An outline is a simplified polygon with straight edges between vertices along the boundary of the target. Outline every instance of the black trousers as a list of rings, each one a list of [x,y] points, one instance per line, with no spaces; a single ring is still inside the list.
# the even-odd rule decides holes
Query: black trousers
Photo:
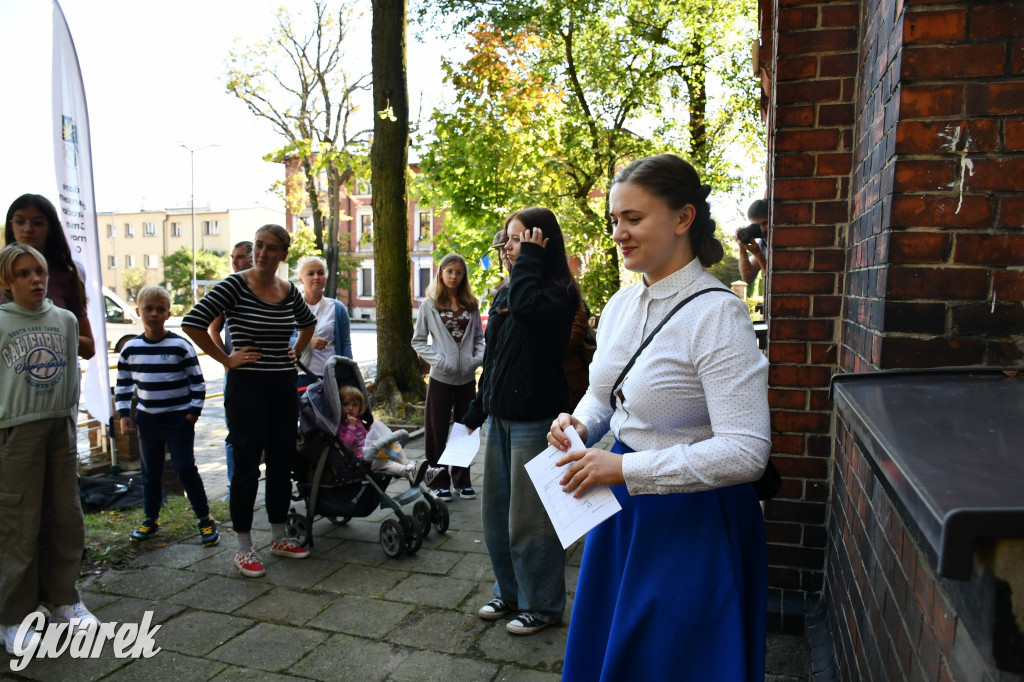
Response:
[[[259,372],[236,369],[228,372],[225,393],[225,410],[229,428],[228,441],[232,446],[235,464],[231,482],[230,510],[235,533],[251,531],[255,501],[258,489],[260,457],[264,454],[266,467],[265,505],[270,523],[285,523],[291,496],[291,472],[297,456],[296,445],[298,406],[295,372]]]
[[[425,431],[425,454],[428,461],[435,466],[444,450],[449,434],[449,429],[452,419],[461,420],[468,409],[470,403],[476,395],[476,387],[473,381],[459,386],[451,385],[431,378],[428,383],[425,407],[424,423]],[[451,469],[452,486],[457,489],[471,486],[469,467],[453,467]]]

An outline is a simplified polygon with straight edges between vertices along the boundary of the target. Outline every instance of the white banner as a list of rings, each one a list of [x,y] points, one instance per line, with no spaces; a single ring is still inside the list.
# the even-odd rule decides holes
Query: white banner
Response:
[[[96,348],[95,356],[88,362],[83,384],[85,409],[96,419],[107,425],[112,414],[105,323],[105,309],[102,286],[88,116],[83,82],[75,48],[66,20],[58,2],[53,1],[52,108],[56,136],[54,146],[55,168],[62,224],[75,261],[83,274],[88,300],[88,313]]]

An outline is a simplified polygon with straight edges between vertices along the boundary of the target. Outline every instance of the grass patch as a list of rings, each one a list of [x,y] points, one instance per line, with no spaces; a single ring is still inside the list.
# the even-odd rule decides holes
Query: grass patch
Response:
[[[137,556],[192,536],[198,544],[199,539],[195,516],[185,496],[180,494],[170,493],[160,515],[161,529],[157,535],[142,543],[132,543],[129,536],[145,519],[141,508],[86,513],[84,517],[87,552],[83,561],[83,572],[100,573],[106,570],[123,568]],[[230,518],[229,503],[210,500],[211,516],[219,522]]]

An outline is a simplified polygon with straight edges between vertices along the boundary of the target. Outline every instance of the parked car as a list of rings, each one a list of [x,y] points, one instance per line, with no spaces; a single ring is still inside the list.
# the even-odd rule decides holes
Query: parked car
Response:
[[[131,339],[143,333],[144,329],[141,320],[135,311],[134,306],[122,299],[115,293],[107,287],[102,287],[104,299],[107,341],[110,351],[120,352],[124,345]]]

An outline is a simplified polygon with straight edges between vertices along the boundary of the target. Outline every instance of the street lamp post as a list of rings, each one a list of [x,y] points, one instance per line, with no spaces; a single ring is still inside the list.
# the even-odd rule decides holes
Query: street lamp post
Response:
[[[213,144],[198,148],[192,148],[182,143],[178,145],[190,152],[190,165],[191,183],[190,196],[191,230],[192,270],[191,286],[193,306],[197,303],[197,281],[196,248],[195,213],[194,194],[194,153],[200,151],[221,145]]]

